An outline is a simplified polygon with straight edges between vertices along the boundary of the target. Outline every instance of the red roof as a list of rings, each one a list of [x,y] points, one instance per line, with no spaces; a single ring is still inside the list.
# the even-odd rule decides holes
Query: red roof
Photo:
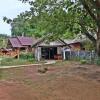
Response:
[[[13,38],[9,38],[9,40],[12,46],[15,47],[19,47],[32,46],[33,44],[33,39],[30,37],[11,37]]]

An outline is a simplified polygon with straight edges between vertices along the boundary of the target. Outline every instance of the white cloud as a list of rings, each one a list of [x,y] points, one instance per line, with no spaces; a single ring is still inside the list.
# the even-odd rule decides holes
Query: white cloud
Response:
[[[22,12],[27,11],[25,10],[29,10],[30,6],[29,4],[21,3],[21,1],[15,0],[5,0],[7,1],[3,0],[0,0],[0,33],[9,34],[10,35],[11,34],[10,27],[11,29],[10,25],[7,24],[3,22],[2,18],[5,16],[9,18],[14,18],[19,14]]]

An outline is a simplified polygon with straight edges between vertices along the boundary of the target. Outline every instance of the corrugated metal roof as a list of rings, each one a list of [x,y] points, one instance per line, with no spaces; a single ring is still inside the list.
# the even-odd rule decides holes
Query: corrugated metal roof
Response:
[[[22,47],[21,43],[19,42],[17,38],[9,38],[9,40],[13,47]]]
[[[22,37],[24,36],[20,37],[19,36],[17,37],[21,44],[21,45],[26,46],[30,45],[31,47],[33,44],[33,39],[30,37]]]
[[[34,41],[33,42],[33,38],[29,37],[21,37],[17,36],[19,37],[13,37],[8,39],[13,47],[19,47],[32,46]]]
[[[68,44],[78,43],[79,42],[80,43],[86,40],[84,39],[85,40],[81,39],[75,39],[69,40],[71,39],[67,39],[63,41],[66,42]]]

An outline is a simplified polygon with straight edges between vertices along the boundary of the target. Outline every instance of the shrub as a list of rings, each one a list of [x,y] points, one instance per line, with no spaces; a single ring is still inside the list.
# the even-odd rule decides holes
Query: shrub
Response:
[[[100,65],[100,59],[99,57],[96,61],[96,64],[99,65]]]
[[[80,59],[80,58],[76,56],[77,57],[73,57],[72,60],[77,61],[81,60]]]
[[[35,62],[35,59],[33,58],[28,59],[29,62]]]
[[[2,61],[10,62],[14,59],[13,58],[7,57],[8,58],[3,58]]]
[[[0,62],[1,65],[9,65],[13,62],[13,58],[3,58]]]
[[[21,55],[20,53],[20,57],[19,55],[20,59],[26,59],[27,60],[35,58],[33,57],[35,56],[31,53],[22,53]]]
[[[5,66],[20,65],[29,64],[34,61],[23,60],[25,59],[20,59],[8,58],[3,58],[1,61],[0,65]]]
[[[87,60],[80,60],[80,63],[83,64],[87,64]]]

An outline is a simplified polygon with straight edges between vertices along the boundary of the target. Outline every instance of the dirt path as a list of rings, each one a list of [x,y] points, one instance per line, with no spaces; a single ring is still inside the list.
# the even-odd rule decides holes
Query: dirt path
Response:
[[[31,66],[30,67],[16,68],[4,70],[2,70],[2,74],[5,76],[2,76],[2,80],[0,82],[0,100],[100,100],[100,82],[98,81],[94,81],[96,80],[92,78],[90,79],[89,75],[93,75],[91,74],[97,71],[98,71],[99,73],[100,69],[99,67],[89,66],[82,66],[77,64],[77,66],[72,66],[76,64],[75,63],[69,64],[64,63],[66,64],[62,65],[64,64],[52,66],[46,66],[50,69],[49,70],[46,74],[42,74],[42,75],[37,73],[37,67]],[[87,68],[89,69],[84,69]],[[81,67],[83,68],[80,68]],[[99,77],[99,74],[98,75]]]

